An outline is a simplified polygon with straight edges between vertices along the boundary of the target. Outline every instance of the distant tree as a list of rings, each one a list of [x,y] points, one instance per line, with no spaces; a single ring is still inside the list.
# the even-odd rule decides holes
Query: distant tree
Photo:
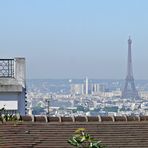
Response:
[[[98,112],[102,109],[99,108],[96,108],[92,111],[97,112]]]
[[[78,105],[80,106],[77,106],[77,111],[85,111],[85,109],[82,105]]]
[[[32,108],[34,109],[32,111],[33,115],[38,115],[44,112],[44,108],[40,106],[36,106]]]
[[[77,109],[73,109],[72,112],[75,113],[77,112]]]
[[[109,112],[118,112],[118,107],[114,106],[112,107],[106,107],[105,106],[104,111]]]
[[[77,111],[81,111],[85,112],[89,111],[89,108],[85,107],[82,106],[82,105],[78,105],[80,106],[77,106]]]

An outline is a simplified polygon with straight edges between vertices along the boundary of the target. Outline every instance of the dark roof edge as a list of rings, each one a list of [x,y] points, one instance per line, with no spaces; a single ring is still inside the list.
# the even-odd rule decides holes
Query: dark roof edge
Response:
[[[58,116],[60,117],[45,116],[47,115],[43,116],[37,116],[39,115],[33,116],[33,115],[31,116],[27,115],[25,116],[20,116],[20,120],[28,122],[46,122],[44,123],[52,122],[56,122],[60,123],[67,122],[74,122],[72,123],[81,122],[86,122],[84,123],[91,122],[131,122],[133,121],[138,122],[147,121],[148,123],[148,116],[78,116],[68,117],[64,117]]]

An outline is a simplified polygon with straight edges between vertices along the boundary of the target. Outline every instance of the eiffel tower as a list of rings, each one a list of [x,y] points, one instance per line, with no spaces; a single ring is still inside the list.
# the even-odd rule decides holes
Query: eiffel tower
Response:
[[[125,84],[124,88],[122,92],[122,98],[133,98],[138,99],[140,98],[138,94],[138,91],[137,91],[135,86],[133,74],[132,63],[131,48],[132,41],[129,36],[128,43],[128,56],[127,71],[127,75],[125,80]]]

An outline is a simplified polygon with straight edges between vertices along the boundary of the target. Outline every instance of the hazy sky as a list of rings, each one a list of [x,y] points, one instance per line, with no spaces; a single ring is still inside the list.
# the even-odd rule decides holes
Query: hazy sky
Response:
[[[133,40],[132,49],[134,75],[135,79],[148,79],[148,69],[146,65],[148,64],[148,0],[0,0],[0,58],[21,57],[25,57],[27,62],[27,78],[82,78],[86,76],[90,78],[119,78],[124,79],[126,75],[127,55],[127,41],[129,34]]]

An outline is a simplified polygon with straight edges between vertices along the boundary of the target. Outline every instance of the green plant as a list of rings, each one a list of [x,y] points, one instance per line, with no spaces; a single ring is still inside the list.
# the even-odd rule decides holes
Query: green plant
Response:
[[[3,113],[5,112],[5,108],[4,107],[0,109],[0,120],[3,124]]]
[[[2,116],[4,121],[18,121],[19,120],[16,115],[8,114],[6,114]]]
[[[78,148],[105,148],[105,146],[101,144],[101,141],[99,141],[93,138],[87,133],[86,133],[84,128],[80,128],[76,130],[74,135],[72,137],[68,139],[68,143],[72,145],[73,146],[77,147]]]
[[[13,114],[4,113],[6,112],[5,108],[1,108],[0,111],[0,121],[3,123],[9,121],[19,121],[20,119],[20,115],[18,114],[15,115]]]

